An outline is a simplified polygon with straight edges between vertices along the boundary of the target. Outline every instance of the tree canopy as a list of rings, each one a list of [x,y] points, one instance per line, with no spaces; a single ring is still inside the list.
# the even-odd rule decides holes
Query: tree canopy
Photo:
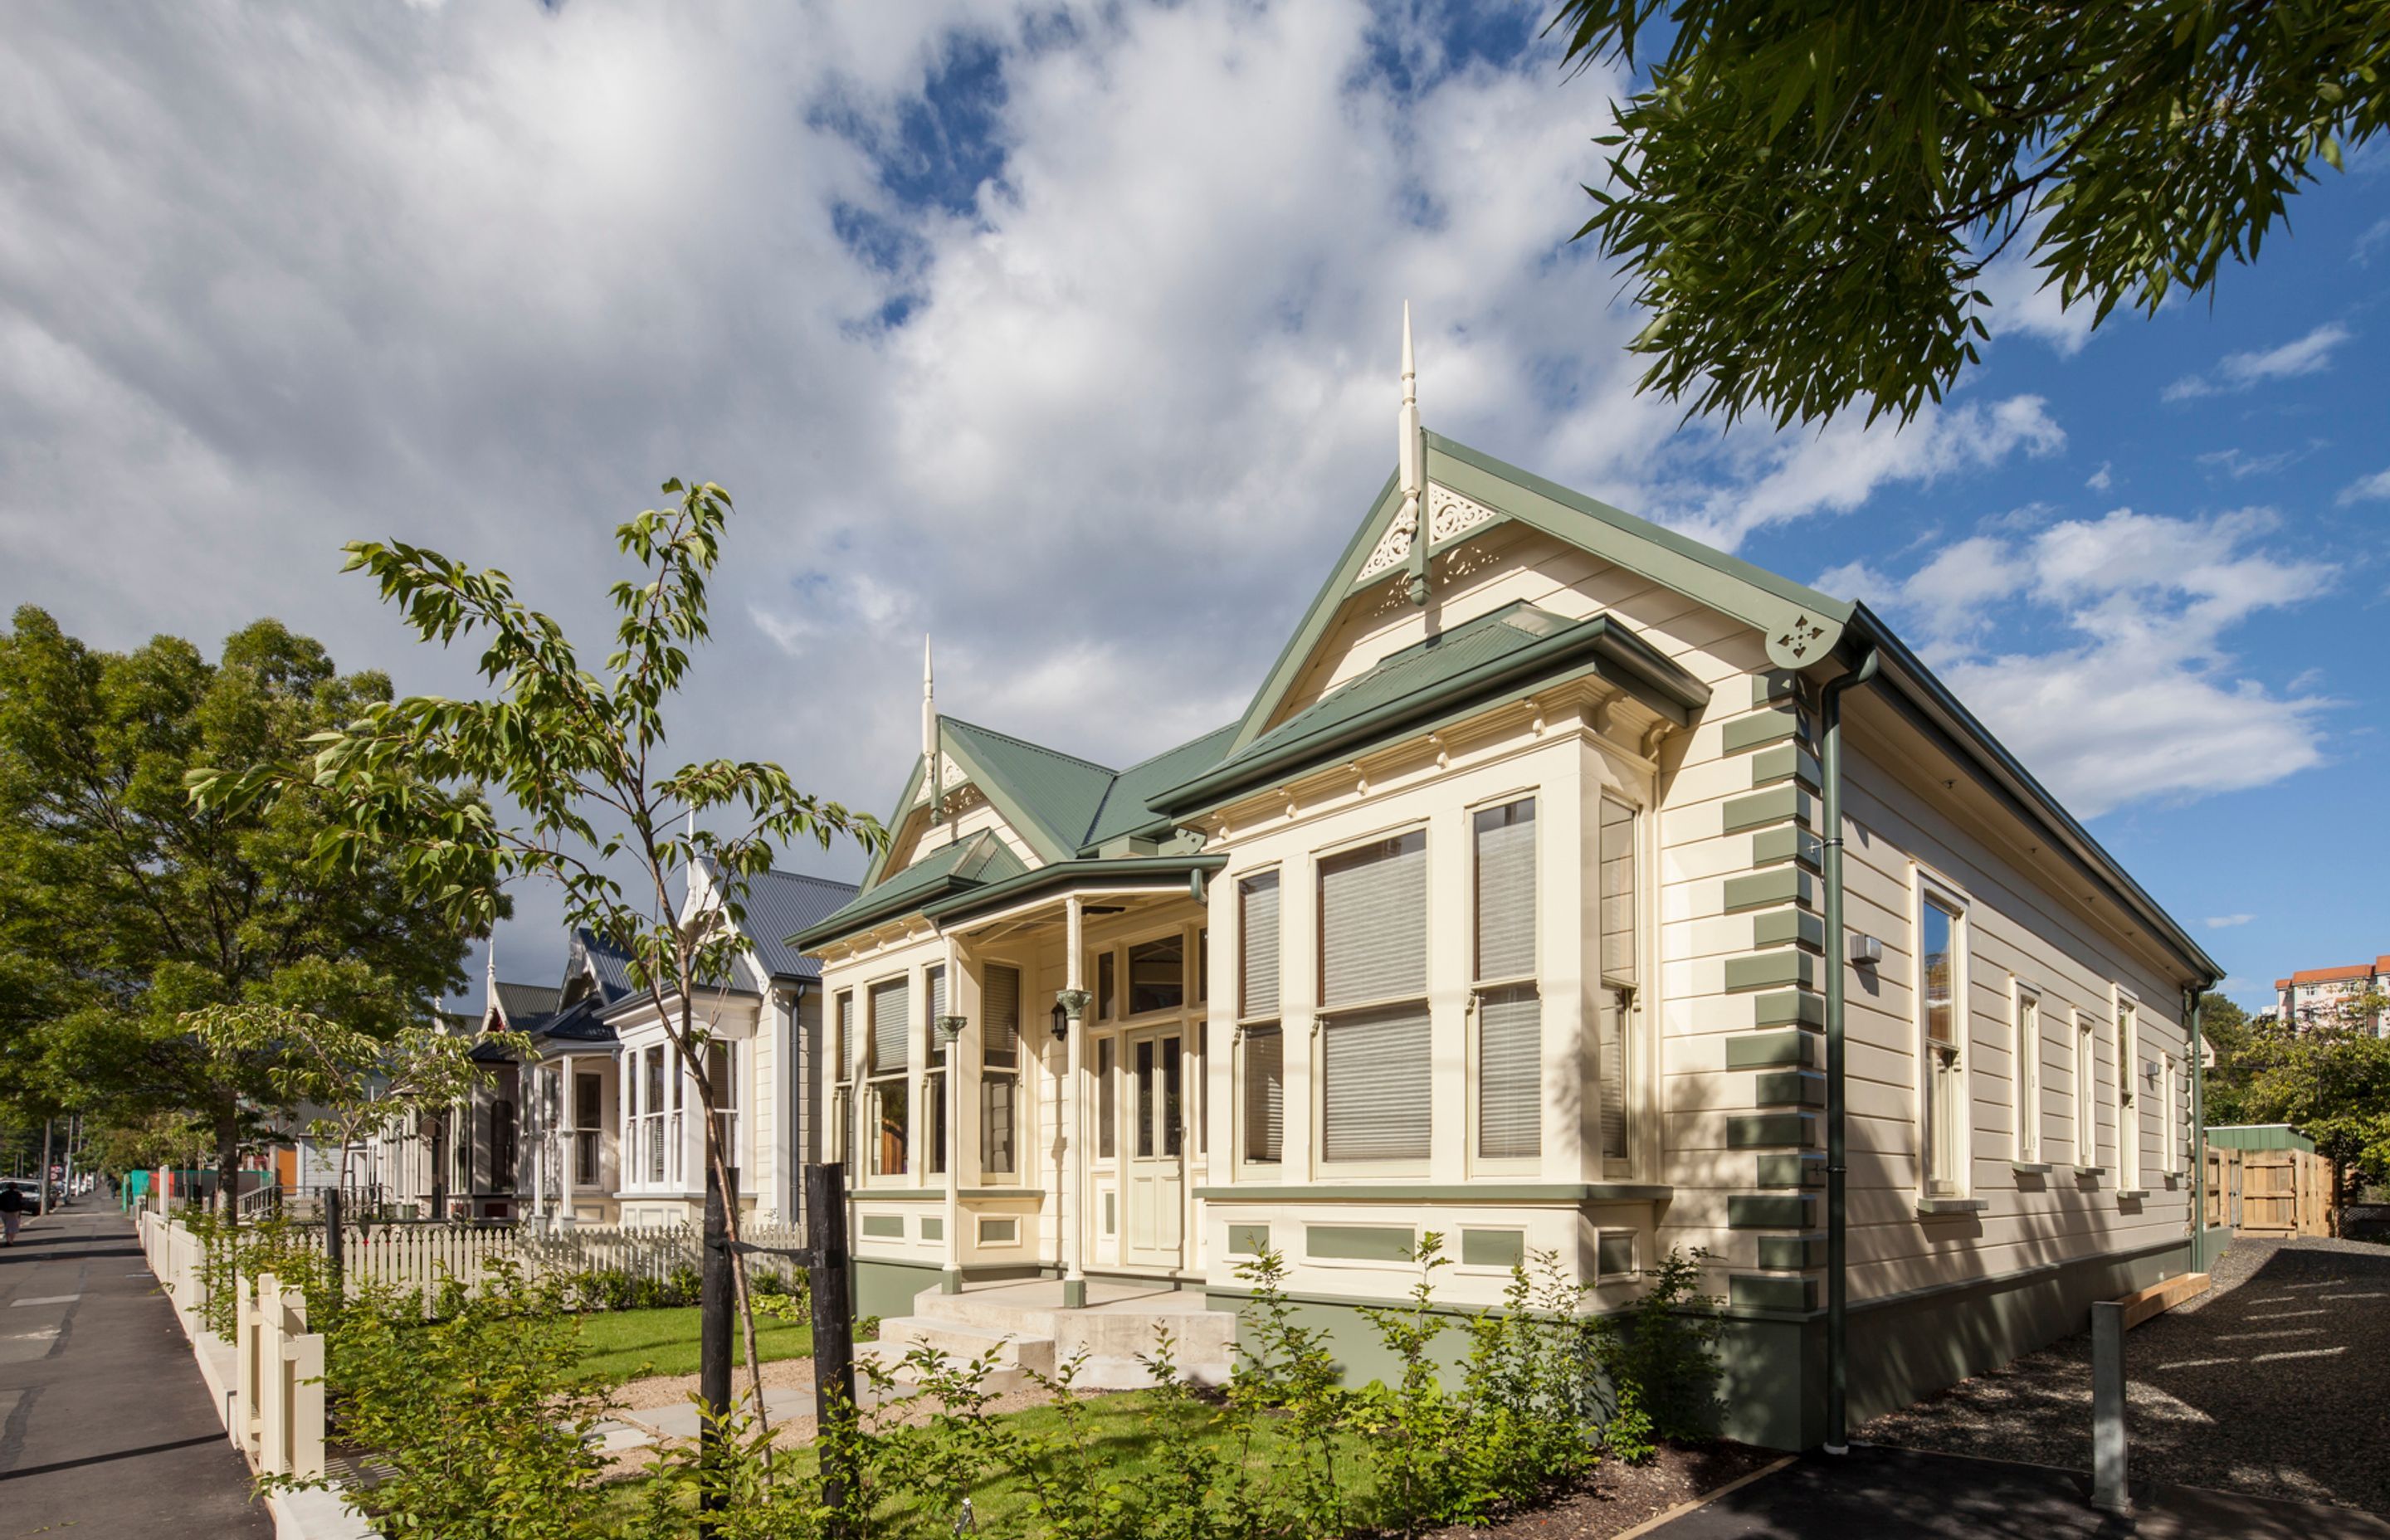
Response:
[[[2121,303],[2151,313],[2171,294],[2210,290],[2226,262],[2250,262],[2304,184],[2384,127],[2390,65],[2390,6],[2319,0],[2131,0],[2088,6],[2014,0],[1925,5],[1888,0],[1561,0],[1551,23],[1576,66],[1615,58],[1650,74],[1617,111],[1606,188],[1587,188],[1598,208],[1581,231],[1616,259],[1650,321],[1632,346],[1653,359],[1643,382],[1702,413],[1758,411],[1780,423],[1828,417],[1857,402],[1904,421],[1947,391],[1986,337],[1985,266],[2019,240],[2066,305],[2085,304],[2095,326]]]
[[[341,675],[322,646],[268,619],[235,633],[212,663],[186,640],[162,635],[122,654],[96,649],[65,634],[49,613],[27,606],[0,638],[0,1095],[31,1110],[86,1108],[142,1127],[162,1114],[198,1119],[229,1170],[251,1110],[288,1107],[271,1055],[209,1049],[186,1014],[232,1005],[308,1011],[381,1037],[431,1019],[443,994],[466,982],[460,968],[474,927],[403,889],[392,866],[370,855],[335,868],[313,858],[329,823],[329,800],[304,795],[239,808],[194,804],[184,785],[193,768],[297,754],[308,739],[390,696],[389,681],[375,672]]]

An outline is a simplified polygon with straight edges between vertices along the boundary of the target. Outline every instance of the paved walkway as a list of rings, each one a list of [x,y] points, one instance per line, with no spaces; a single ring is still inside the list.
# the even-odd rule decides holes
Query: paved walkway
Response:
[[[2356,1510],[2146,1483],[2136,1486],[2134,1513],[2124,1519],[2100,1514],[2088,1506],[2088,1479],[2066,1469],[1924,1452],[1857,1445],[1840,1459],[1815,1453],[1639,1535],[1638,1540],[1864,1540],[1877,1536],[1916,1537],[1920,1540],[2062,1540],[2132,1536],[2139,1540],[2390,1540],[2390,1523]]]
[[[247,1465],[225,1438],[191,1352],[138,1247],[131,1223],[99,1199],[90,1199],[45,1219],[29,1217],[15,1247],[0,1251],[0,1540],[41,1535],[205,1540],[266,1540],[275,1531],[263,1505],[251,1501]]]

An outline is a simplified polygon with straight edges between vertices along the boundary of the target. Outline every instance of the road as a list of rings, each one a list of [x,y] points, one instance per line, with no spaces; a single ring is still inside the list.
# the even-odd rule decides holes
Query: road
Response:
[[[167,1302],[146,1266],[131,1224],[99,1198],[44,1218],[29,1216],[15,1246],[0,1251],[0,1540],[36,1536],[176,1540],[269,1540],[274,1526],[263,1504],[252,1501],[247,1464],[226,1440],[196,1363]]]

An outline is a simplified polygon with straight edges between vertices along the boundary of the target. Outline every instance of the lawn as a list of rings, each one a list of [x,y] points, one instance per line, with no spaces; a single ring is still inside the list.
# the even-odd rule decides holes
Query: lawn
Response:
[[[654,1375],[694,1374],[698,1369],[700,1325],[697,1306],[588,1313],[580,1317],[583,1372],[624,1379]],[[810,1326],[782,1322],[758,1314],[757,1346],[760,1359],[767,1362],[810,1354]],[[743,1340],[733,1334],[733,1365],[744,1363]]]

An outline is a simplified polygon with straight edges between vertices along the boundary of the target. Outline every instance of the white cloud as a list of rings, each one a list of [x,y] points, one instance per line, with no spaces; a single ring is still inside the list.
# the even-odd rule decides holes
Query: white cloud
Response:
[[[2321,762],[2323,698],[2239,675],[2227,641],[2231,629],[2258,611],[2290,607],[2326,590],[2333,574],[2326,565],[2281,558],[2265,549],[2280,520],[2267,509],[2246,509],[2202,518],[2161,518],[2126,508],[2094,520],[2067,520],[2015,539],[1980,535],[1953,544],[1901,580],[1866,574],[1891,610],[1919,624],[1937,670],[2013,751],[2078,814],[2091,815],[2138,801],[2177,799],[2268,783]],[[2068,638],[2056,648],[2027,649],[2017,641],[2044,634]]]
[[[2086,481],[2084,484],[2089,490],[2104,492],[2113,486],[2112,461],[2103,460],[2096,470]]]
[[[2372,253],[2386,241],[2390,241],[2390,215],[2376,221],[2362,233],[2352,246],[2351,258],[2360,264],[2370,264]]]
[[[2359,479],[2342,490],[2335,500],[2340,505],[2346,506],[2361,500],[2380,500],[2390,499],[2390,468]]]
[[[2228,391],[2244,391],[2265,381],[2300,377],[2329,369],[2332,351],[2352,339],[2353,333],[2338,323],[2327,323],[2299,338],[2270,350],[2233,353],[2220,361],[2212,379],[2195,375],[2178,378],[2161,393],[2163,401],[2176,402]]]
[[[2045,221],[2037,220],[2017,234],[2006,251],[1981,273],[1975,287],[1992,301],[1985,324],[1995,339],[2008,335],[2029,335],[2045,342],[2062,356],[2071,358],[2079,353],[2092,335],[2094,306],[2087,303],[2062,304],[2058,285],[2044,282],[2045,273],[2034,264],[2032,249]]]
[[[2205,926],[2212,930],[2227,929],[2245,925],[2256,918],[2254,914],[2239,913],[2226,916],[2207,918],[2204,921]]]

